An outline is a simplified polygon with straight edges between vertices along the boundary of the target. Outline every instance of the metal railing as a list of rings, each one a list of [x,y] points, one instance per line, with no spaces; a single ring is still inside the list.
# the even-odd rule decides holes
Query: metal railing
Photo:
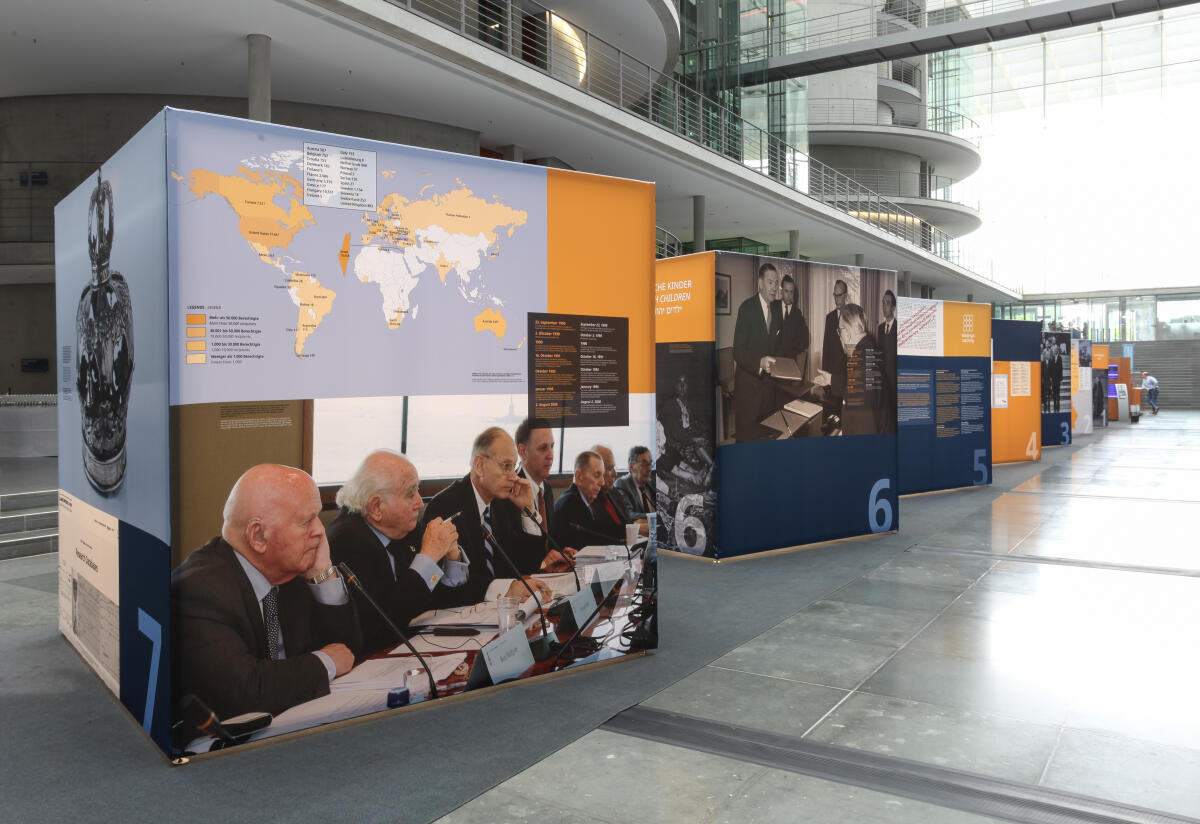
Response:
[[[0,242],[54,242],[53,209],[56,203],[72,191],[99,167],[99,163],[62,161],[0,161]]]
[[[773,15],[767,27],[743,36],[740,46],[744,61],[760,59],[765,55],[795,54],[814,49],[869,39],[900,31],[923,28],[955,20],[971,19],[1042,4],[1054,0],[973,0],[964,3],[932,2],[922,5],[912,0],[875,0],[871,5],[826,16],[784,22],[789,13]]]
[[[979,127],[976,121],[952,109],[927,105],[923,103],[889,102],[871,98],[862,99],[840,98],[818,98],[808,97],[809,125],[864,125],[909,127],[951,135],[967,141],[978,148],[980,144]]]
[[[835,206],[847,214],[962,267],[970,267],[950,236],[900,207],[723,107],[717,102],[667,76],[531,0],[387,0],[392,4],[417,14],[616,107],[796,191]]]
[[[978,211],[979,203],[975,200],[968,200],[954,193],[959,180],[944,176],[894,170],[847,168],[841,168],[840,171],[870,189],[886,197],[922,198],[957,204]]]
[[[681,240],[672,233],[665,229],[656,226],[656,259],[668,258],[678,256],[683,253],[683,245]]]
[[[922,93],[924,92],[924,84],[923,73],[918,66],[898,60],[877,63],[877,76],[910,86]]]

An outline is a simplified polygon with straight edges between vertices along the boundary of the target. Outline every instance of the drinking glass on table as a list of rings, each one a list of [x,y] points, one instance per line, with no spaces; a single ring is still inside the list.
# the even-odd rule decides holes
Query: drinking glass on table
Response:
[[[518,613],[519,601],[517,597],[513,596],[498,596],[497,601],[498,623],[498,631],[502,634],[515,627],[519,624]]]

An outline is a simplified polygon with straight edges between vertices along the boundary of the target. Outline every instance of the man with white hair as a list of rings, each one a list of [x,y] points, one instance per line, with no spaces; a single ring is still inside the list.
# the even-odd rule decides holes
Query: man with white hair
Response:
[[[329,681],[351,669],[360,638],[353,605],[330,557],[324,527],[319,518],[321,503],[316,484],[303,470],[272,464],[252,466],[235,483],[224,506],[222,534],[190,554],[172,575],[174,687],[177,699],[193,693],[222,719],[255,711],[277,714],[294,705],[329,694]]]
[[[468,565],[458,545],[458,533],[453,522],[435,518],[423,525],[418,524],[423,506],[417,469],[404,455],[384,448],[368,455],[337,494],[336,501],[342,511],[326,530],[333,562],[347,564],[373,600],[387,613],[389,619],[403,630],[415,616],[433,607],[435,588],[461,586],[468,578]],[[356,604],[366,651],[371,652],[398,644],[399,638],[357,591],[350,593]]]
[[[878,434],[881,430],[881,391],[883,382],[881,357],[874,336],[868,331],[864,310],[856,303],[846,303],[841,307],[838,334],[845,354],[846,386],[843,396],[842,429],[844,435],[867,434]]]

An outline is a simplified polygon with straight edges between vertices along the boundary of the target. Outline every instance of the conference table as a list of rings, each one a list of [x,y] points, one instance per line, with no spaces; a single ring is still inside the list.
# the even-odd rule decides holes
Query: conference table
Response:
[[[503,636],[497,631],[497,604],[485,602],[455,609],[429,611],[414,619],[408,628],[409,640],[428,664],[441,698],[504,681],[521,679],[637,653],[632,635],[654,609],[653,594],[647,594],[643,585],[648,569],[654,568],[653,550],[647,553],[644,547],[630,552],[624,547],[585,547],[576,558],[576,570],[582,586],[577,589],[572,572],[533,575],[547,584],[555,597],[539,611],[530,597],[521,605],[520,624]],[[330,694],[298,705],[272,717],[270,724],[237,741],[245,743],[397,708],[398,697],[404,707],[428,701],[428,675],[416,657],[403,643],[368,656],[345,675],[332,680]],[[529,644],[531,654],[542,646],[544,617],[549,636],[560,645],[571,640],[571,646],[534,661],[517,672],[493,678],[485,659],[503,646],[511,649],[516,639]],[[223,748],[226,744],[210,736],[188,742],[184,755],[193,755]]]

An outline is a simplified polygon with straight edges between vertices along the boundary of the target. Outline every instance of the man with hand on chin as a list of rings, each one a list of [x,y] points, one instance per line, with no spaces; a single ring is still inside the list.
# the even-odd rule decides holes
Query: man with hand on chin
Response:
[[[321,503],[315,482],[300,469],[264,463],[247,470],[234,485],[224,506],[222,534],[190,554],[172,575],[172,595],[176,699],[194,693],[221,719],[253,711],[277,714],[294,705],[329,694],[329,681],[351,670],[360,639],[354,608],[331,560],[324,527],[319,518]]]

